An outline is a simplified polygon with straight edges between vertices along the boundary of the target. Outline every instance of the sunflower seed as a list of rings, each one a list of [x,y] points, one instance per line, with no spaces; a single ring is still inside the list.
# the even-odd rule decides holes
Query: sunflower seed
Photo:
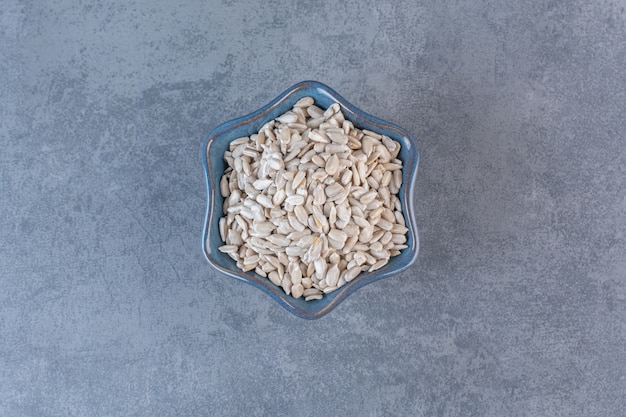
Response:
[[[316,129],[310,132],[308,136],[312,141],[320,143],[329,143],[330,141],[329,139],[323,131]]]
[[[340,110],[340,106],[338,103],[334,103],[330,106],[329,106],[327,110],[323,112],[324,117],[328,120]]]
[[[386,259],[382,259],[380,260],[379,260],[375,263],[368,269],[369,272],[377,270],[381,268],[388,263],[388,260]]]
[[[260,259],[258,255],[253,255],[244,258],[243,263],[245,265],[257,265]]]
[[[227,176],[226,175],[222,176],[222,177],[220,181],[220,190],[222,197],[227,198],[230,194],[230,190]]]
[[[375,148],[374,152],[378,153],[378,160],[382,163],[386,163],[390,162],[392,158],[390,152],[384,145],[380,144],[375,146]]]
[[[353,177],[353,173],[352,170],[348,169],[346,169],[343,173],[340,180],[341,184],[346,185],[351,182]]]
[[[380,185],[373,176],[370,175],[367,179],[367,182],[370,187],[375,190],[377,190],[380,186]]]
[[[361,271],[360,267],[357,266],[346,270],[344,275],[343,277],[347,283],[353,280]]]
[[[380,239],[380,243],[384,245],[385,245],[391,241],[393,237],[393,235],[391,232],[387,231],[386,230]]]
[[[401,187],[402,183],[402,171],[400,170],[396,170],[394,171],[393,172],[393,181],[395,185],[398,189]]]
[[[292,242],[283,235],[279,234],[273,234],[266,237],[267,240],[273,244],[280,247],[285,247],[289,245]]]
[[[405,220],[403,215],[401,211],[396,210],[395,212],[394,210],[394,214],[396,221],[396,223],[402,226],[406,226]]]
[[[231,245],[240,246],[244,244],[244,242],[241,237],[240,233],[234,229],[228,229],[227,235],[226,242]],[[399,243],[403,243],[405,242],[401,242]]]
[[[374,139],[368,136],[365,136],[362,140],[362,150],[364,154],[368,157],[372,154],[373,148],[375,141]]]
[[[326,145],[325,150],[328,154],[340,154],[349,151],[349,149],[346,145],[334,143],[329,143],[331,144]]]
[[[293,231],[287,235],[288,240],[296,241],[308,235],[310,236],[311,235],[311,231],[307,229],[306,229],[302,231]]]
[[[286,275],[282,278],[281,285],[284,291],[287,295],[290,295],[291,291],[292,285],[291,281],[287,274],[284,274]]]
[[[294,207],[294,213],[298,221],[303,224],[307,224],[308,219],[308,215],[306,210],[302,205],[298,205]]]
[[[311,288],[313,284],[313,283],[312,279],[307,276],[305,277],[303,277],[302,280],[301,284],[302,284],[305,290]],[[311,263],[310,265],[312,265]],[[307,271],[308,273],[308,270]]]
[[[375,232],[374,232],[370,241],[370,247],[373,248],[373,244],[378,242],[382,237],[384,235],[385,231],[375,228]]]
[[[364,218],[357,215],[356,216],[353,209],[353,214],[352,219],[356,224],[357,225],[362,228],[365,228],[370,226],[370,223]]]
[[[344,190],[344,188],[338,183],[334,182],[325,188],[325,192],[326,196],[330,199],[337,198]]]
[[[333,266],[329,268],[326,274],[326,281],[328,286],[331,287],[337,286],[336,285],[339,278],[339,269],[337,265],[333,265]]]
[[[238,252],[239,248],[239,246],[235,245],[223,245],[218,248],[219,251],[223,253],[233,253]]]
[[[408,228],[405,227],[405,226],[398,224],[394,224],[393,226],[392,224],[391,232],[395,234],[406,235],[407,231],[408,233]]]
[[[269,186],[273,184],[273,180],[269,179],[260,179],[253,182],[253,187],[258,190],[262,191],[269,187]]]
[[[300,283],[296,283],[298,284],[294,284],[291,288],[291,293],[293,297],[297,299],[303,296],[304,288],[302,284]]]
[[[306,302],[307,301],[319,300],[323,298],[323,296],[320,292],[320,294],[310,295],[306,297],[305,298]]]
[[[312,211],[312,217],[315,224],[315,225],[325,233],[329,227],[329,225],[328,220],[319,207],[320,206],[315,206],[315,205],[311,207]]]
[[[373,201],[377,196],[378,193],[375,191],[370,191],[362,195],[359,201],[363,204],[368,204]]]
[[[389,259],[390,255],[388,251],[386,249],[382,248],[379,250],[370,249],[370,253],[375,257],[379,259]]]
[[[368,226],[368,227],[361,229],[361,231],[359,235],[359,242],[364,243],[371,241],[373,234],[373,226]]]
[[[405,234],[397,234],[393,233],[392,236],[391,241],[395,244],[403,244],[407,242],[407,239]]]
[[[333,286],[328,286],[323,289],[323,293],[325,294],[329,294],[334,291],[338,289],[338,285],[337,284]]]
[[[339,129],[330,129],[326,131],[327,135],[330,139],[333,142],[340,145],[346,145],[348,141],[348,137],[344,134],[343,130]]]
[[[324,119],[323,115],[320,117],[318,117],[310,119],[306,122],[307,127],[312,129],[319,128],[324,121]]]
[[[299,265],[298,265],[294,263],[290,263],[289,269],[290,277],[292,284],[297,285],[295,284],[300,284],[302,280],[302,273],[300,269]],[[296,265],[295,267],[291,267],[292,265]]]
[[[305,197],[299,194],[293,194],[295,195],[288,196],[284,202],[292,205],[295,206],[304,204],[305,200]]]
[[[393,163],[386,163],[382,165],[385,167],[384,168],[388,171],[396,171],[401,169],[402,167],[402,165],[401,164]]]
[[[336,249],[342,248],[345,243],[346,239],[347,241],[348,236],[344,231],[337,229],[331,229],[328,234],[329,241],[329,245],[331,238],[335,243],[335,245],[331,245]]]
[[[298,221],[294,214],[289,213],[287,216],[288,218],[289,225],[294,229],[298,231],[304,231],[305,229],[305,225],[304,225]]]
[[[321,291],[319,289],[315,288],[308,288],[303,291],[303,295],[306,297],[317,295],[321,295]]]
[[[277,271],[273,271],[269,273],[268,272],[268,277],[273,284],[279,286],[281,285],[282,281]]]
[[[299,107],[304,107],[308,108],[314,104],[314,99],[311,97],[307,97],[304,97],[297,101],[294,107],[301,108]]]
[[[391,153],[395,148],[396,144],[392,139],[385,135],[383,135],[382,138],[382,142],[387,148]]]
[[[348,205],[346,204],[342,204],[337,206],[337,217],[340,219],[345,220],[349,220],[351,216],[351,211]]]
[[[274,206],[274,204],[271,198],[264,194],[258,194],[256,197],[256,201],[264,207],[272,209]]]
[[[325,165],[325,169],[329,176],[334,176],[337,172],[339,168],[339,161],[336,155],[331,155],[328,160],[327,160]]]
[[[386,231],[391,231],[393,227],[393,224],[390,222],[382,218],[378,221],[377,226]]]
[[[305,179],[306,177],[306,172],[302,171],[300,171],[295,174],[292,184],[292,187],[295,189],[299,187]]]
[[[342,253],[346,254],[351,252],[357,243],[358,241],[358,235],[354,235],[356,236],[349,237],[346,241],[346,242],[342,251]]]
[[[311,117],[312,118],[318,118],[323,116],[325,111],[313,104],[307,107],[307,112]]]
[[[287,246],[285,249],[285,253],[289,256],[301,256],[305,254],[307,252],[306,248],[302,248],[297,246]]]
[[[226,242],[227,230],[227,222],[225,217],[222,217],[219,222],[219,231],[222,241]]]
[[[361,184],[361,178],[358,170],[357,165],[353,165],[352,170],[351,168],[352,174],[352,181],[353,185],[358,186]]]
[[[296,242],[296,245],[303,248],[309,248],[313,245],[315,236],[314,236],[310,234],[302,237]]]

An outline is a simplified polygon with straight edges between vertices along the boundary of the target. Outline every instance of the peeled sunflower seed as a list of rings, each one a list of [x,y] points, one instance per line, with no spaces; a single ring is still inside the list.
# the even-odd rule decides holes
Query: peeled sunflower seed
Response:
[[[253,271],[280,287],[289,295],[309,301],[319,299],[356,278],[360,272],[382,268],[392,256],[397,256],[406,246],[407,228],[397,194],[402,184],[402,161],[398,159],[400,144],[388,137],[368,130],[360,130],[344,117],[339,104],[335,103],[325,110],[316,106],[312,97],[303,97],[286,113],[267,123],[255,134],[233,140],[223,156],[228,166],[219,182],[220,193],[224,198],[224,217],[219,220],[220,237],[226,244],[217,248],[232,258],[243,271]]]

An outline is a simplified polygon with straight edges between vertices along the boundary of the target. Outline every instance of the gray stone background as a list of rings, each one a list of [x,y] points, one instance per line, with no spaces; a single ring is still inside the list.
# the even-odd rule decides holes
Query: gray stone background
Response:
[[[0,14],[0,416],[626,416],[626,4],[623,0],[424,2],[396,1],[182,1],[1,1]],[[322,80],[363,110],[403,126],[417,137],[422,151],[416,203],[422,246],[417,263],[409,271],[360,289],[326,317],[312,322],[293,317],[263,292],[211,270],[200,248],[206,192],[201,164],[202,141],[218,124],[257,109],[294,83],[307,79]]]

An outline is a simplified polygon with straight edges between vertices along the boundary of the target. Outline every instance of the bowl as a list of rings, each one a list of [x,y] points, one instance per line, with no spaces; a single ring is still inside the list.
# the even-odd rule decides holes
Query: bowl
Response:
[[[214,129],[204,141],[203,160],[207,190],[207,205],[202,238],[203,251],[209,264],[228,277],[237,279],[252,285],[265,292],[291,313],[305,319],[315,319],[324,316],[336,307],[351,294],[363,286],[396,274],[408,268],[415,260],[418,254],[419,242],[415,218],[414,201],[414,192],[419,156],[416,140],[405,130],[395,125],[372,116],[358,109],[329,87],[317,81],[303,81],[289,88],[268,104],[248,115],[227,122]],[[222,209],[224,200],[220,193],[219,182],[226,166],[223,156],[231,141],[243,136],[249,136],[257,132],[266,123],[290,110],[299,99],[307,96],[313,97],[316,105],[325,109],[336,102],[340,104],[344,116],[358,128],[371,130],[388,136],[402,145],[398,158],[403,162],[403,184],[398,195],[408,230],[406,248],[402,250],[400,255],[390,258],[389,262],[379,270],[361,273],[353,280],[319,300],[306,301],[302,298],[296,299],[285,293],[268,279],[257,275],[254,271],[242,272],[228,255],[217,250],[223,243],[220,236],[218,223],[223,214]]]

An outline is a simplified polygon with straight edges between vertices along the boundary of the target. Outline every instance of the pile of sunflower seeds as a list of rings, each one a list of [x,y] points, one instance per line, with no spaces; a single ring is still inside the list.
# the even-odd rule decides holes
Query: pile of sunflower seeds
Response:
[[[224,197],[223,216],[219,222],[219,231],[225,245],[219,247],[220,251],[229,255],[242,271],[254,271],[282,288],[286,294],[307,300],[319,299],[356,278],[360,272],[378,270],[407,246],[407,230],[398,195],[402,182],[402,163],[398,156],[401,144],[387,136],[356,128],[344,116],[338,103],[334,103],[327,110],[316,106],[312,97],[304,97],[289,111],[264,125],[258,133],[232,141],[224,157],[228,166],[220,182],[220,193]]]

